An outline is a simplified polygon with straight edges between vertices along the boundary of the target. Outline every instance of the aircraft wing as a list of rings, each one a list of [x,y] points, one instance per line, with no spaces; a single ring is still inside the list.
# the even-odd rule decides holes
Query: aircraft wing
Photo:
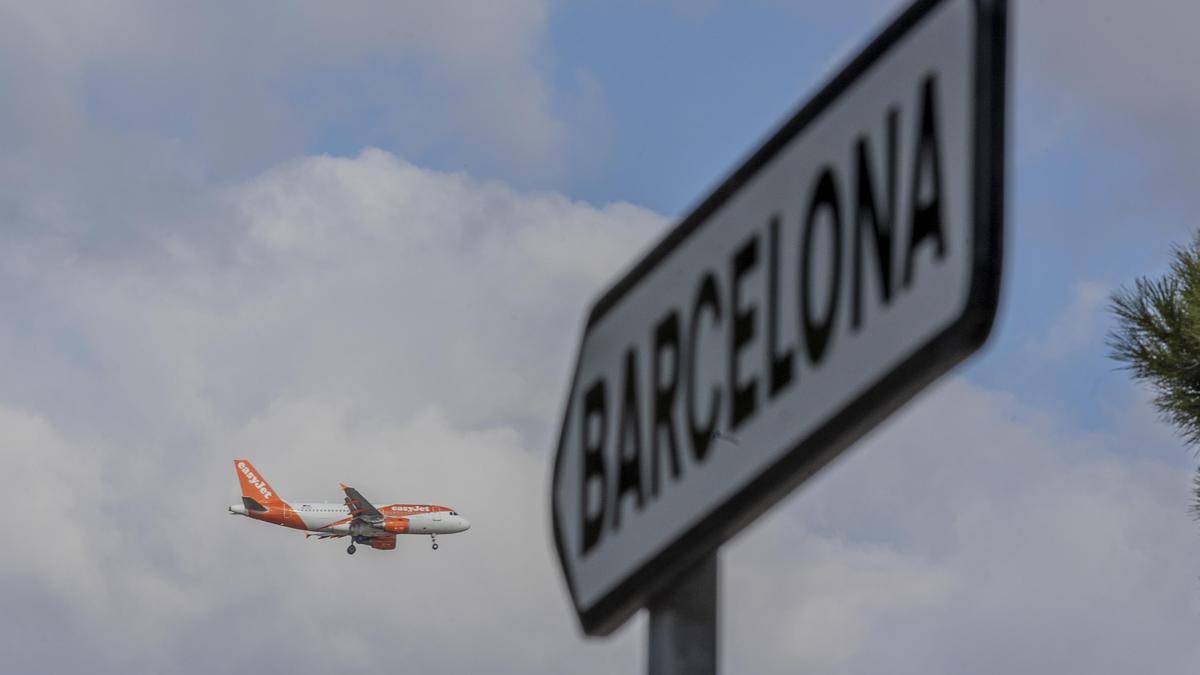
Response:
[[[340,483],[341,489],[346,493],[345,503],[349,508],[352,516],[361,520],[372,523],[382,521],[383,515],[355,489]]]

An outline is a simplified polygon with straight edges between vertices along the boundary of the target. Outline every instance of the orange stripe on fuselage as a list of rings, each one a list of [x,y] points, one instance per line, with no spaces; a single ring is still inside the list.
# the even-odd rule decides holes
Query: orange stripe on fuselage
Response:
[[[291,506],[281,500],[277,504],[273,504],[267,507],[268,510],[264,512],[248,511],[247,515],[252,518],[258,520],[297,529],[308,530],[306,526],[298,513]]]

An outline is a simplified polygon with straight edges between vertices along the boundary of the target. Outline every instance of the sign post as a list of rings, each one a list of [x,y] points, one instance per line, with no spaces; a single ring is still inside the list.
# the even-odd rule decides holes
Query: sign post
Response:
[[[553,472],[552,511],[556,547],[574,607],[586,634],[607,635],[641,607],[651,608],[651,672],[715,671],[716,549],[923,388],[980,347],[991,331],[1000,285],[1003,208],[1006,35],[1006,0],[916,0],[591,306],[565,408]]]
[[[649,613],[648,674],[653,675],[715,675],[717,668],[717,645],[718,567],[716,552],[705,556],[698,565],[676,577],[659,596],[651,598],[648,605]]]

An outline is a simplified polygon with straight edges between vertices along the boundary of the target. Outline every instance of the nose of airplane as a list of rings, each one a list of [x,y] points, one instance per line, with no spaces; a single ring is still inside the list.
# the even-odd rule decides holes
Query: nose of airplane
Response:
[[[465,517],[459,516],[461,531],[465,531],[470,529],[470,523]]]

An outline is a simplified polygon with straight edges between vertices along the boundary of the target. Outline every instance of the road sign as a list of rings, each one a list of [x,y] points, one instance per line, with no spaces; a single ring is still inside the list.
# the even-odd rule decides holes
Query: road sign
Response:
[[[553,475],[552,508],[557,550],[580,622],[588,634],[608,634],[685,569],[695,565],[925,386],[982,345],[991,328],[999,291],[1003,209],[1006,18],[1005,0],[917,0],[593,305],[588,317],[565,409]]]

